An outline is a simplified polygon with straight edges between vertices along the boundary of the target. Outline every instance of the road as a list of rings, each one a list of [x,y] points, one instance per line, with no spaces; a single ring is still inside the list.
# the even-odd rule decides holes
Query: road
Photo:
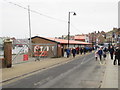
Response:
[[[54,67],[37,73],[21,79],[5,85],[4,84],[3,88],[99,88],[104,75],[105,65],[100,65],[98,61],[95,61],[93,52],[92,54],[88,55],[84,57],[77,58],[74,60],[70,62]]]

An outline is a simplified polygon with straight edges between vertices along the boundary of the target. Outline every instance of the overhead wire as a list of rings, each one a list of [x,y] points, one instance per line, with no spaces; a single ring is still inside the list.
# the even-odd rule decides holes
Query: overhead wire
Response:
[[[32,12],[40,15],[45,17],[59,21],[64,22],[68,22],[68,21],[60,19],[47,15],[41,13],[34,10],[30,9],[30,12]],[[29,9],[25,7],[15,3],[5,0],[3,0],[10,4],[17,6],[26,10],[27,10]],[[81,33],[82,35],[83,33],[72,24],[71,25],[74,29],[75,30]]]
[[[60,19],[47,15],[41,13],[34,10],[30,9],[30,12],[32,12],[40,15],[45,17],[59,21],[63,22],[67,22],[67,21]],[[27,10],[29,9],[25,7],[15,3],[5,0],[3,0],[10,4],[17,6],[26,10]]]
[[[72,24],[71,25],[74,29],[75,30],[82,34],[83,34],[81,31]]]

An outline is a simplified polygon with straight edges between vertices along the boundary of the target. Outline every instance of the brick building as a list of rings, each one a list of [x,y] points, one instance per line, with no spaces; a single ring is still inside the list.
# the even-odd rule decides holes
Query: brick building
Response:
[[[95,32],[91,33],[88,34],[89,38],[89,43],[92,43],[94,45],[98,45],[99,44],[100,45],[104,43],[105,41],[105,37],[106,35],[104,31],[99,32],[98,30],[98,34],[95,30]]]
[[[33,52],[36,52],[36,48],[40,47],[38,48],[40,48],[41,56],[45,51],[45,55],[48,57],[59,57],[64,56],[64,50],[67,48],[68,40],[62,39],[50,38],[46,38],[38,36],[35,36],[31,38],[32,42],[32,48]],[[75,47],[82,46],[91,45],[91,43],[82,42],[80,41],[71,40],[69,41],[70,47],[69,45],[70,48]]]
[[[119,44],[120,42],[120,28],[112,28],[114,29],[106,33],[106,43],[115,44]]]

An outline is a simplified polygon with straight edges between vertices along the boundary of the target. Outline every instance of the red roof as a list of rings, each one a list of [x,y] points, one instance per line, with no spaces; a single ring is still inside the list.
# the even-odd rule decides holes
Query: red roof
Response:
[[[52,38],[46,38],[38,36],[35,36],[30,39],[36,38],[40,38],[52,41],[57,43],[64,44],[68,44],[68,40],[64,39],[60,39]],[[92,43],[83,42],[81,41],[69,40],[69,44],[75,44],[86,45],[90,45]]]
[[[68,42],[68,40],[62,39],[49,38],[46,38],[57,42],[58,42],[62,44],[67,44]],[[92,43],[83,42],[81,41],[69,40],[69,44],[86,44],[87,45]]]

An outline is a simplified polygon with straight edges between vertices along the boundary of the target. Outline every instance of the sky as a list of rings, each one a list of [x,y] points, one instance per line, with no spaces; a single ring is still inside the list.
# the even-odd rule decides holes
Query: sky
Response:
[[[0,37],[7,37],[24,38],[28,38],[29,36],[29,26],[28,11],[16,5],[19,5],[23,7],[28,8],[28,4],[30,6],[30,10],[33,10],[37,12],[38,13],[31,11],[30,14],[31,21],[30,19],[31,25],[31,35],[33,36],[52,37],[56,37],[69,34],[68,33],[68,12],[74,12],[78,15],[74,16],[73,17],[73,13],[70,13],[70,24],[71,22],[70,29],[70,33],[71,35],[82,34],[87,34],[96,31],[104,31],[106,32],[111,30],[115,27],[116,29],[118,26],[118,1],[120,0],[1,0],[0,3],[0,14],[1,20],[0,33]]]

